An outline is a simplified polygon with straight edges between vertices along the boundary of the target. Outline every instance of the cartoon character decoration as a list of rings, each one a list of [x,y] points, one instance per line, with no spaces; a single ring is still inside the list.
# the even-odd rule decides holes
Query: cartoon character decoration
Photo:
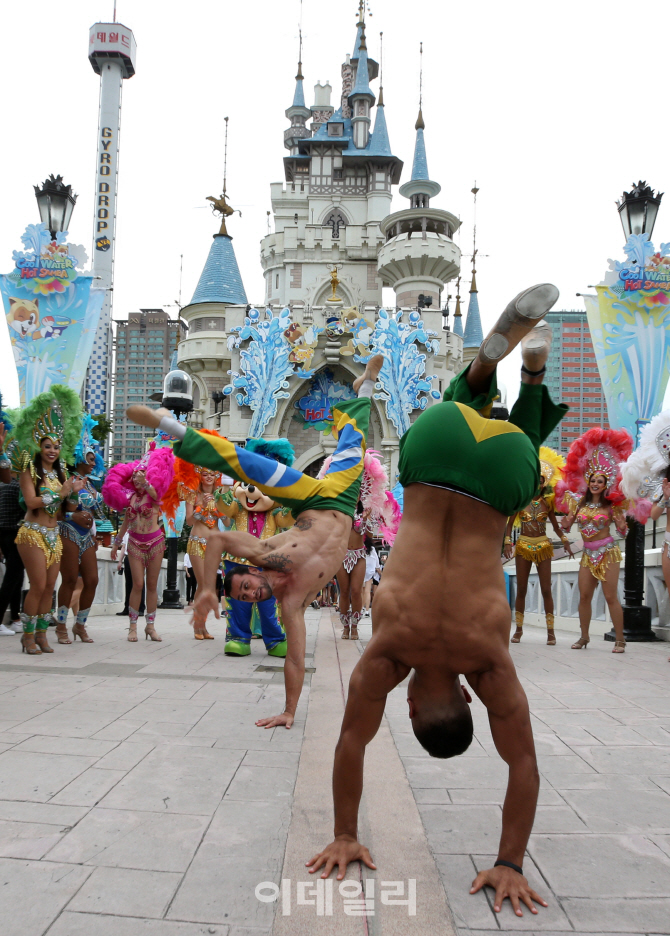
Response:
[[[294,521],[288,509],[280,507],[254,485],[236,482],[231,492],[219,499],[219,511],[233,520],[233,529],[252,534],[263,541],[292,526]],[[228,615],[227,642],[223,651],[229,656],[245,656],[250,654],[251,626],[253,609],[257,609],[260,620],[262,638],[270,656],[285,657],[287,648],[286,639],[279,620],[277,600],[273,597],[254,604],[227,597]],[[246,444],[247,450],[259,453],[290,466],[294,460],[294,451],[289,442],[283,439],[269,441],[258,439],[249,439]],[[224,564],[226,572],[235,564],[249,564],[247,560],[234,557],[227,557]]]
[[[354,336],[340,349],[340,354],[346,356],[350,356],[354,354],[367,354],[374,330],[374,325],[369,322],[359,314],[357,307],[355,306],[342,311],[343,333],[350,333]]]
[[[285,338],[291,346],[291,350],[288,358],[289,362],[302,365],[308,370],[317,346],[318,338],[318,331],[311,326],[305,329],[293,321],[283,333]]]
[[[344,329],[339,312],[334,310],[326,312],[326,334],[329,339],[336,339],[344,334]]]

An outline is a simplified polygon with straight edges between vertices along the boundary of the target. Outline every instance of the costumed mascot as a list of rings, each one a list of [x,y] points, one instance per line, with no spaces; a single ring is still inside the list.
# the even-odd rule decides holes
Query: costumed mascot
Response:
[[[238,482],[233,485],[232,492],[218,499],[218,510],[234,521],[233,529],[249,533],[263,541],[292,526],[294,522],[289,510],[278,505],[255,486]],[[253,604],[227,597],[228,614],[227,641],[223,652],[231,656],[245,656],[250,654],[250,641],[252,637],[251,621],[254,607],[257,608],[261,626],[261,635],[270,656],[286,657],[287,642],[279,620],[277,600],[273,597]],[[286,439],[271,440],[251,439],[246,442],[246,450],[264,455],[290,467],[294,460],[294,450]],[[249,564],[248,560],[229,556],[225,559],[225,571],[238,564]]]

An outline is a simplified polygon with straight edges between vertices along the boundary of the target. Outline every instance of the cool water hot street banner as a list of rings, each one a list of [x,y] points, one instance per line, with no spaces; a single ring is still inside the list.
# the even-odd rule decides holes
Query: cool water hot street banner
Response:
[[[609,423],[614,428],[628,430],[637,444],[640,428],[661,411],[670,372],[670,243],[663,243],[656,252],[647,234],[630,236],[624,249],[627,258],[625,262],[612,261],[604,282],[596,287],[597,297],[585,297],[588,321],[608,409]]]
[[[77,272],[87,260],[84,248],[66,244],[67,232],[61,233],[53,241],[45,224],[28,225],[21,239],[25,249],[12,253],[15,267],[12,273],[0,276],[0,286],[19,383],[21,406],[29,403],[32,398],[50,387],[52,383],[65,384],[79,394],[84,379],[104,297],[104,290],[95,288],[92,276]]]

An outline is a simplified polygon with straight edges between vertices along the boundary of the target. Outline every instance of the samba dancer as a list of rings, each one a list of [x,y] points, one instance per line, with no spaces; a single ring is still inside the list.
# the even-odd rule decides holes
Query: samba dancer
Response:
[[[87,632],[86,625],[98,584],[97,549],[95,534],[95,519],[104,519],[102,494],[95,488],[91,480],[92,473],[101,480],[105,470],[103,461],[96,449],[92,431],[98,422],[88,414],[84,414],[81,434],[74,453],[75,477],[82,481],[82,487],[76,498],[71,501],[63,519],[59,521],[59,533],[62,541],[63,557],[61,576],[62,580],[58,595],[56,636],[59,644],[70,644],[66,621],[74,592],[80,575],[84,584],[79,597],[76,621],[72,628],[73,638],[79,637],[82,642],[93,643]]]
[[[176,457],[174,465],[174,479],[164,500],[164,508],[167,516],[174,518],[178,501],[184,501],[186,505],[185,523],[191,528],[186,551],[190,560],[196,584],[195,598],[204,580],[204,560],[209,537],[218,530],[218,521],[225,516],[220,507],[220,496],[229,490],[232,479],[208,468],[194,465]],[[194,622],[194,636],[196,640],[215,639],[207,630],[206,623]],[[209,430],[201,431],[220,437],[219,433]]]
[[[573,555],[567,535],[560,530],[555,513],[555,494],[553,488],[560,476],[565,459],[549,447],[542,446],[539,453],[541,474],[540,488],[531,503],[517,514],[510,517],[506,529],[504,556],[509,560],[514,554],[516,567],[515,631],[510,643],[519,643],[523,634],[525,603],[530,572],[535,562],[544,605],[547,631],[547,645],[554,646],[556,642],[554,627],[554,603],[551,588],[551,563],[554,553],[553,546],[546,532],[547,519],[560,539],[569,555]],[[512,529],[518,521],[522,528],[515,546],[511,538]]]
[[[27,511],[15,541],[29,578],[30,587],[25,599],[21,619],[23,626],[22,651],[30,655],[54,652],[47,642],[47,630],[50,624],[53,590],[60,570],[62,543],[58,528],[58,519],[64,505],[70,510],[74,509],[84,482],[79,478],[67,478],[61,463],[61,454],[64,461],[70,460],[80,433],[83,414],[79,397],[70,388],[54,384],[50,390],[37,396],[21,411],[14,435],[23,452],[20,477],[21,492]]]
[[[125,533],[129,531],[128,554],[133,581],[129,604],[129,628],[128,641],[137,642],[138,607],[146,574],[146,591],[145,640],[162,641],[154,628],[157,605],[157,585],[165,548],[165,534],[158,524],[162,510],[161,502],[169,487],[173,474],[174,455],[169,447],[156,448],[153,441],[146,455],[139,461],[116,465],[109,469],[102,491],[105,502],[117,511],[126,510],[123,523],[115,538],[110,560],[115,561]]]
[[[612,653],[624,653],[626,645],[623,629],[623,611],[618,596],[619,571],[622,555],[610,532],[612,523],[621,537],[627,534],[620,466],[632,454],[633,440],[626,430],[590,429],[573,442],[568,453],[563,480],[557,484],[557,503],[567,514],[560,523],[567,533],[576,521],[583,540],[583,550],[578,579],[580,599],[579,604],[580,638],[572,645],[572,649],[585,649],[590,641],[589,632],[592,613],[592,600],[597,585],[601,583],[616,636]]]

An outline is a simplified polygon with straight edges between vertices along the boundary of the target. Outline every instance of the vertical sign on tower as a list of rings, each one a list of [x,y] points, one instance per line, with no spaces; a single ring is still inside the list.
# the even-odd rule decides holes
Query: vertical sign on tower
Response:
[[[86,384],[85,405],[91,414],[105,413],[109,415],[111,407],[111,365],[113,277],[120,120],[123,79],[132,77],[135,72],[136,43],[132,31],[121,23],[94,23],[89,32],[89,60],[95,72],[100,75],[100,94],[94,211],[93,256],[93,272],[106,292],[90,360]]]

